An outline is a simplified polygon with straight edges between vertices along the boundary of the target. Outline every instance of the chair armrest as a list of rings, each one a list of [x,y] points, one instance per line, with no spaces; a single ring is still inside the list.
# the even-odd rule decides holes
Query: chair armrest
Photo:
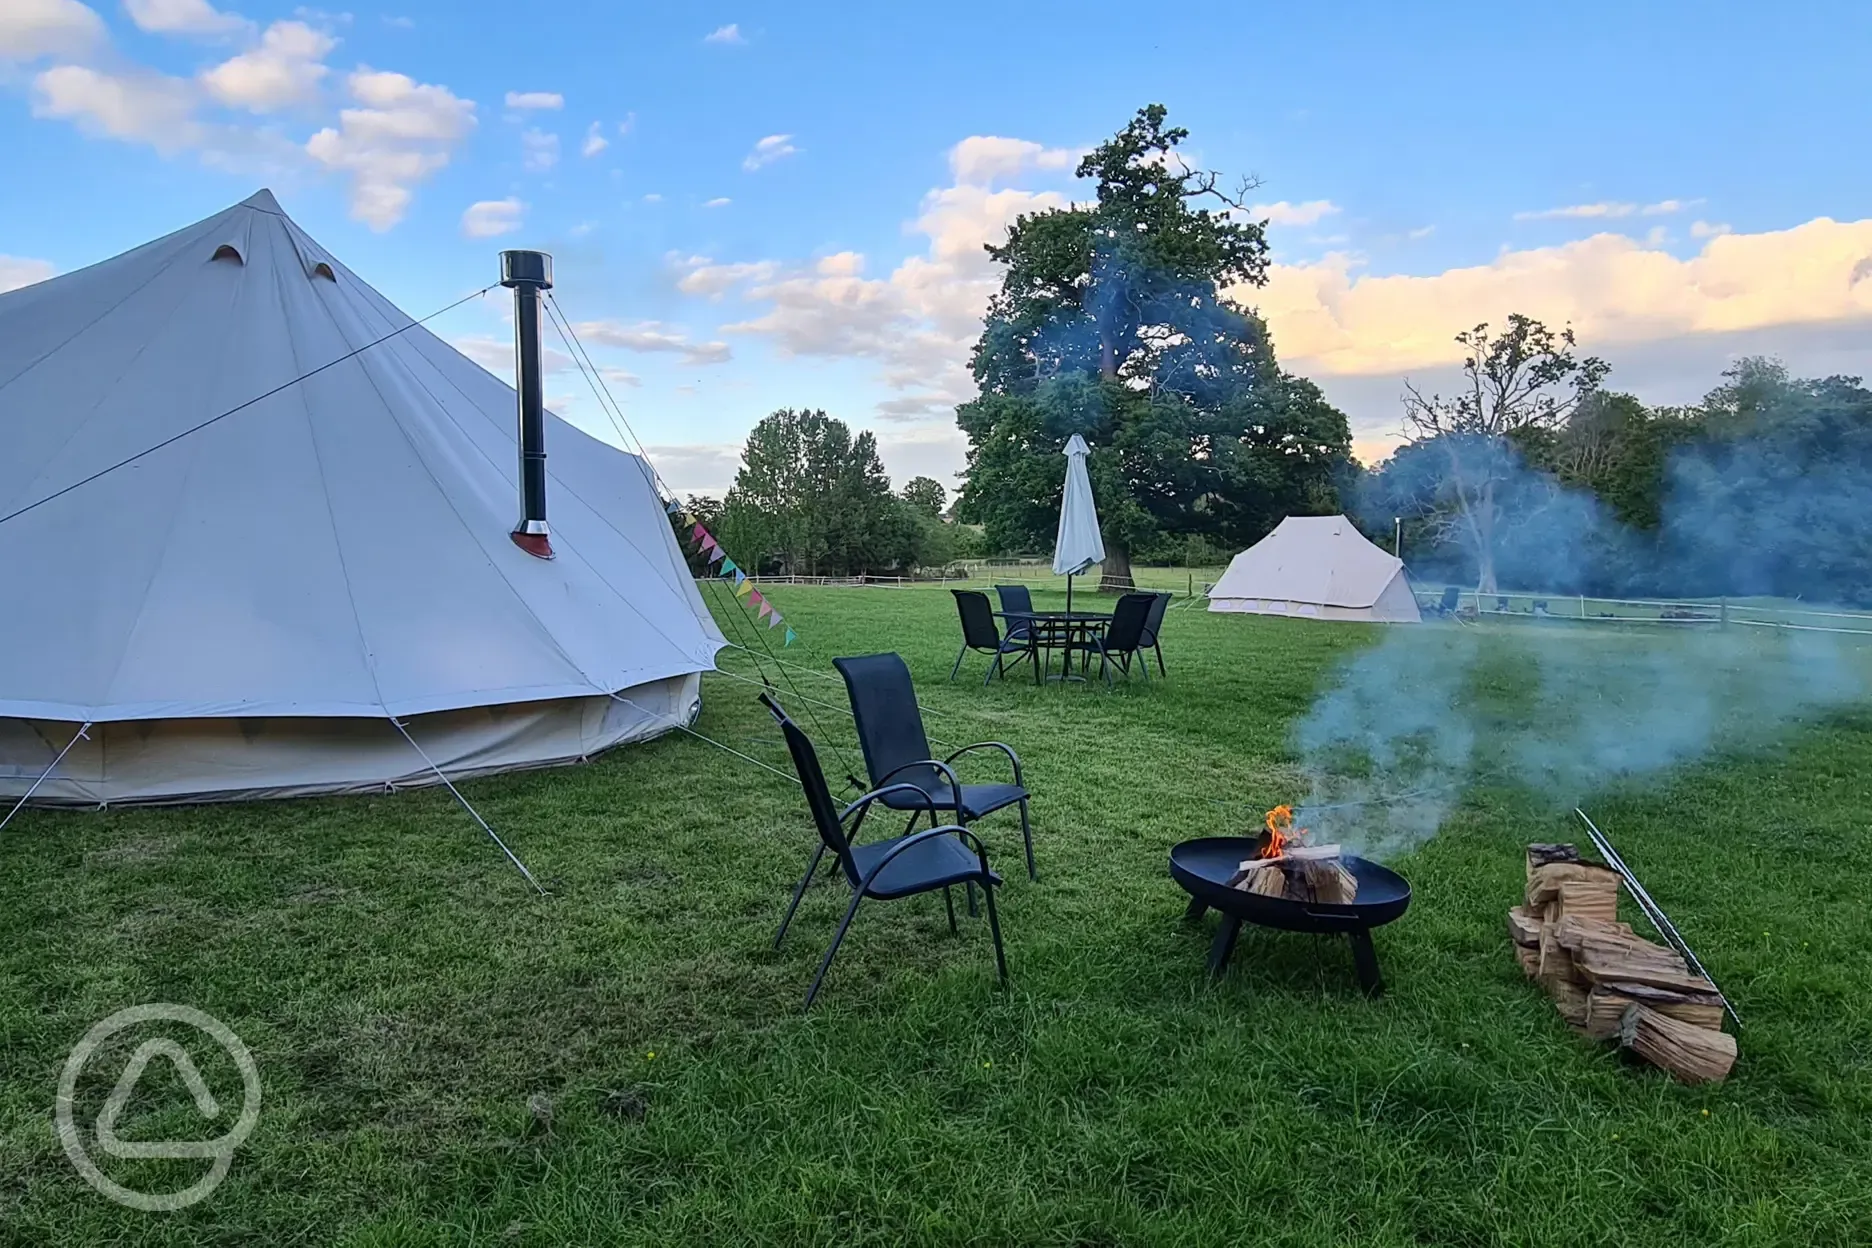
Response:
[[[853,814],[867,808],[872,803],[894,792],[905,791],[917,794],[919,797],[927,799],[928,793],[919,786],[906,782],[878,788],[861,796],[843,808],[838,814],[837,819],[842,825]]]
[[[927,766],[942,772],[950,784],[956,809],[960,812],[961,794],[961,787],[953,769],[944,760],[926,759],[906,763],[894,769],[879,779],[880,789],[887,787],[883,784],[899,774],[912,768]],[[905,783],[902,787],[907,787],[913,789],[927,798],[931,795],[917,785]]]
[[[904,839],[885,852],[860,881],[857,890],[861,893],[869,888],[876,878],[889,863],[902,853],[923,842],[939,835],[958,835],[974,850],[984,874],[989,868],[985,846],[974,833],[958,824],[924,830]]]
[[[996,749],[1004,753],[1010,762],[1012,767],[1014,782],[1018,787],[1023,785],[1021,761],[1011,747],[1003,743],[991,741],[973,744],[956,751],[943,761],[946,766],[964,755],[977,750]]]

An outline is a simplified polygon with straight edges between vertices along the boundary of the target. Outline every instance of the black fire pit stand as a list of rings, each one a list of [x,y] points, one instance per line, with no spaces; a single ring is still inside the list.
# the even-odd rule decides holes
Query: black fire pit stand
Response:
[[[1210,909],[1217,910],[1221,920],[1211,946],[1208,963],[1211,976],[1219,978],[1227,968],[1244,922],[1289,931],[1347,935],[1350,942],[1359,983],[1368,996],[1381,996],[1384,987],[1370,931],[1403,915],[1412,896],[1407,882],[1386,867],[1352,855],[1341,859],[1360,885],[1354,903],[1335,905],[1266,897],[1228,887],[1241,862],[1255,856],[1259,843],[1252,837],[1212,837],[1184,842],[1171,850],[1171,874],[1192,898],[1185,912],[1186,921],[1196,922]]]

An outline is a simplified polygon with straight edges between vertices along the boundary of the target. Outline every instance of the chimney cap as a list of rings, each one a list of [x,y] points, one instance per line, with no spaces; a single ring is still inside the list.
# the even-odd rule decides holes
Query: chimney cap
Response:
[[[500,252],[501,266],[501,285],[511,288],[528,285],[548,290],[552,287],[552,268],[550,255],[544,252],[528,250],[508,250]]]

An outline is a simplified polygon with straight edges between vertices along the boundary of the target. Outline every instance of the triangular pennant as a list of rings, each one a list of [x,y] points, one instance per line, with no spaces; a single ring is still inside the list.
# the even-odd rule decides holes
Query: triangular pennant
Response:
[[[737,592],[747,579],[745,572],[738,567],[734,572],[734,579],[737,586]]]
[[[773,611],[768,620],[768,626],[770,629],[781,623],[783,617],[779,611]]]
[[[722,552],[723,556],[722,566],[719,571],[722,576],[726,577],[731,575],[738,569],[731,558],[725,558],[725,552]]]
[[[681,503],[675,500],[670,500],[666,506],[666,510],[667,514],[674,516],[678,515],[682,513]]]
[[[761,605],[765,600],[758,590],[754,590],[749,597],[749,604],[755,606]]]
[[[735,592],[737,597],[741,597],[754,592],[752,583],[739,573],[737,573],[738,586]]]
[[[773,609],[770,603],[763,601],[760,606],[757,618],[764,619],[773,613]]]
[[[708,562],[713,563],[719,560],[725,560],[725,549],[718,545],[710,554]]]
[[[791,627],[787,627],[783,644],[783,648],[792,644],[796,638],[796,633]]]
[[[708,536],[707,531],[702,524],[698,522],[693,527],[691,531],[692,540],[699,542]]]
[[[710,551],[720,549],[719,544],[712,535],[705,536],[701,544],[703,550]]]

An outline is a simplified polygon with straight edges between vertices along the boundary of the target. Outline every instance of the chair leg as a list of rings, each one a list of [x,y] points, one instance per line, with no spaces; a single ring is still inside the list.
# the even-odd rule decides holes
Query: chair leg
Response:
[[[772,944],[775,949],[779,948],[796,910],[818,867],[825,851],[825,846],[823,841],[815,850],[808,867],[794,891],[789,905]]]
[[[1154,643],[1153,648],[1155,652],[1160,672],[1160,675],[1167,677],[1167,671],[1165,667],[1160,643]]]
[[[959,653],[954,665],[949,679],[952,682],[956,679],[963,660],[968,652],[968,648],[965,644]]]
[[[1149,674],[1149,656],[1138,650],[1136,656],[1144,681],[1148,685],[1151,681]],[[1127,675],[1130,673],[1127,665]]]
[[[862,892],[854,891],[851,903],[835,934],[834,939],[825,954],[809,989],[804,1008],[809,1011],[826,974],[863,898]]]
[[[1002,661],[1000,653],[997,651],[994,661],[989,668],[984,677],[983,686],[986,687],[996,675],[1000,674]]]
[[[999,926],[992,885],[984,881],[983,886],[1000,982],[1006,984],[1008,980],[1008,974],[1001,932]]]
[[[1019,801],[1019,807],[1026,859],[1031,882],[1038,879],[1033,849],[1030,825],[1028,799],[1024,798]]]
[[[945,887],[943,891],[948,921],[952,934],[956,934],[958,930],[955,909],[953,903],[953,891],[951,887]]]

